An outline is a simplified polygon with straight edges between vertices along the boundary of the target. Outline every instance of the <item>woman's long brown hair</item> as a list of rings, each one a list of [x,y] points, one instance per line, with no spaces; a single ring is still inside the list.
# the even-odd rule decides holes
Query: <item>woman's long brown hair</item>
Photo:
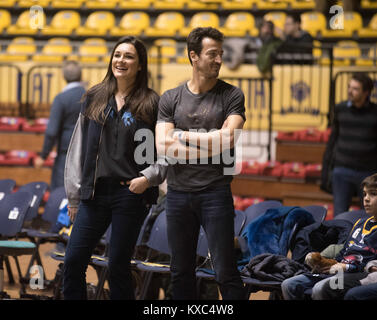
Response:
[[[147,52],[143,42],[132,36],[127,36],[120,39],[112,50],[111,57],[107,72],[103,81],[89,89],[83,97],[82,101],[86,100],[88,105],[85,111],[85,116],[100,123],[103,123],[105,116],[104,111],[112,95],[115,95],[117,88],[117,82],[112,71],[112,62],[115,50],[121,43],[128,43],[134,46],[138,55],[140,68],[137,74],[134,85],[126,100],[126,107],[137,120],[141,120],[152,125],[156,122],[157,112],[158,97],[157,93],[148,87],[148,69]]]

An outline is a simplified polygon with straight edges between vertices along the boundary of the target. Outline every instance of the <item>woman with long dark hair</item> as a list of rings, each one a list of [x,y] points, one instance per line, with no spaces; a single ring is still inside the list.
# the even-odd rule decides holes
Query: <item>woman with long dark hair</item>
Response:
[[[130,261],[142,223],[148,212],[149,206],[157,201],[158,193],[158,186],[165,178],[165,168],[153,163],[153,158],[149,163],[141,162],[142,156],[136,155],[138,146],[143,143],[155,152],[153,135],[145,135],[145,139],[134,139],[138,130],[148,130],[153,133],[157,115],[159,97],[148,85],[148,76],[147,53],[143,43],[134,37],[124,37],[118,41],[112,52],[106,76],[102,82],[94,86],[84,95],[81,112],[73,134],[68,151],[65,169],[65,186],[69,203],[69,212],[73,225],[65,256],[63,289],[64,299],[87,299],[85,273],[92,253],[96,245],[111,223],[111,237],[109,247],[109,282],[111,299],[135,299],[130,266]]]

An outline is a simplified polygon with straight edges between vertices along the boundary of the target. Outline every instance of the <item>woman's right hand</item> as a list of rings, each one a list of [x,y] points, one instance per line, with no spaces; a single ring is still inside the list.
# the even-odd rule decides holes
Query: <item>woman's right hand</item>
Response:
[[[70,218],[72,222],[74,222],[78,209],[77,207],[68,207],[68,215]]]

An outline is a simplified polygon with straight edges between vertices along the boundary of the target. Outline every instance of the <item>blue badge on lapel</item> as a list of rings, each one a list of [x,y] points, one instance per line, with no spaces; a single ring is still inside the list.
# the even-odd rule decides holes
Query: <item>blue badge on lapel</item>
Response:
[[[123,123],[124,121],[125,126],[130,126],[133,122],[134,124],[135,120],[132,115],[131,112],[124,112],[123,116],[122,117]]]

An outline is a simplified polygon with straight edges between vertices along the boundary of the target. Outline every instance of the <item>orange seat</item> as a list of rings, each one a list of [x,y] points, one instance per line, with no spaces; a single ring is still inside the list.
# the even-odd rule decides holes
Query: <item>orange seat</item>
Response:
[[[312,37],[317,37],[319,33],[320,35],[325,29],[326,31],[326,19],[324,15],[322,13],[312,11],[314,12],[306,12],[301,14],[301,28],[306,31],[312,35]]]
[[[352,37],[354,33],[357,33],[357,31],[363,28],[363,24],[361,15],[357,12],[344,12],[343,19],[343,29],[327,29],[322,31],[322,36],[326,38],[337,38],[341,37],[344,38],[348,38]],[[342,17],[338,17],[339,20]]]
[[[29,37],[15,37],[7,47],[5,54],[0,54],[0,60],[1,62],[24,61],[28,61],[29,56],[33,55],[36,51],[36,46],[33,38]]]
[[[33,61],[40,62],[62,62],[65,57],[69,56],[72,52],[72,47],[68,38],[50,38],[47,42],[43,48],[41,54],[33,55]]]
[[[97,11],[90,14],[85,22],[84,26],[79,26],[76,30],[76,35],[87,36],[95,36],[106,35],[108,30],[114,27],[115,23],[115,18],[113,13],[108,11]]]
[[[86,63],[93,63],[97,62],[107,55],[108,51],[105,40],[101,38],[90,38],[84,40],[82,45],[79,47],[79,51],[80,61]]]
[[[119,25],[109,30],[112,36],[119,36],[134,35],[138,36],[147,29],[150,25],[150,19],[147,13],[139,11],[132,11],[125,14],[121,19]]]
[[[367,38],[371,37],[376,38],[377,36],[377,13],[376,13],[369,22],[368,27],[358,30],[358,33],[359,37]]]
[[[37,33],[39,29],[41,29],[44,27],[46,19],[45,15],[43,11],[35,11],[31,14],[30,10],[25,10],[27,11],[22,12],[14,25],[10,25],[7,29],[7,34],[18,35],[33,35]]]
[[[180,36],[185,37],[187,37],[192,30],[193,29],[199,27],[210,27],[219,28],[220,19],[219,18],[217,14],[213,12],[200,12],[195,14],[194,14],[190,20],[189,26],[187,27],[181,28],[179,31]]]
[[[11,13],[10,15],[9,11],[5,10],[1,9],[3,10],[0,10],[0,33],[4,32],[2,31],[4,30],[11,25]]]
[[[246,12],[234,12],[229,15],[226,19],[224,25],[220,30],[225,36],[230,37],[242,37],[246,35],[257,36],[258,34],[258,30],[255,26],[255,22],[254,18],[250,13]]]
[[[118,3],[118,0],[86,0],[85,3],[86,7],[92,9],[115,9]]]
[[[73,10],[63,10],[56,13],[53,17],[50,24],[42,29],[40,33],[47,35],[63,35],[67,36],[71,35],[73,31],[80,26],[80,22],[81,20],[80,16],[78,12]]]
[[[178,31],[184,27],[184,18],[182,14],[178,12],[165,12],[160,14],[159,14],[157,18],[152,27],[148,27],[145,31],[145,36],[156,37],[170,37],[175,35]]]

